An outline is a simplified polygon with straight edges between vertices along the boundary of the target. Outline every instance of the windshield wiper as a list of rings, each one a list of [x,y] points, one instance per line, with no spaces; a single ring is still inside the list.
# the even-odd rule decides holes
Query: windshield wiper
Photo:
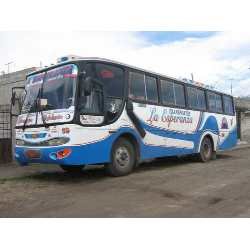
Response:
[[[41,105],[41,100],[43,87],[43,83],[42,82],[41,88],[38,90],[40,90],[39,95],[39,111],[41,114],[42,121],[45,128],[48,128],[49,127],[45,120],[43,112]]]
[[[22,130],[23,128],[23,132],[25,130],[27,121],[28,121],[28,119],[32,106],[33,105],[30,105],[30,109],[29,107],[24,123],[23,126]]]

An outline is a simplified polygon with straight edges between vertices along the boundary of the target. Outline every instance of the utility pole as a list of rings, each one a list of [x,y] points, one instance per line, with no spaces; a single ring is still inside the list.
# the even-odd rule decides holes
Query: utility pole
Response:
[[[12,62],[14,61],[10,62],[9,62],[4,65],[6,65],[8,70],[7,71],[8,75],[10,72],[10,64],[14,63]]]
[[[230,84],[231,94],[232,96],[232,81],[235,80],[232,78],[228,79],[231,81]]]

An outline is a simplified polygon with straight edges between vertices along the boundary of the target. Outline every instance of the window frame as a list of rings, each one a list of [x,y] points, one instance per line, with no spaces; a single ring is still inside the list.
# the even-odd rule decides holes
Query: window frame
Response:
[[[129,83],[128,94],[128,98],[137,102],[137,101],[140,102],[146,102],[146,94],[145,79],[145,74],[141,72],[132,70],[128,70],[128,77]],[[136,98],[137,97],[132,97],[131,94],[132,84],[131,77],[131,73],[142,74],[144,79],[144,92],[145,96],[144,100]]]
[[[138,70],[130,68],[128,68],[128,94],[127,92],[128,99],[129,99],[135,102],[144,104],[155,105],[161,106],[160,102],[159,89],[158,76],[153,74]],[[130,96],[131,92],[131,88],[132,84],[130,75],[131,73],[135,73],[142,74],[144,77],[144,84],[145,96],[145,100],[141,100],[141,99],[134,98]],[[158,100],[157,102],[155,101],[148,101],[147,98],[146,78],[147,76],[150,77],[152,77],[156,79],[157,96]]]
[[[146,101],[147,103],[152,104],[158,104],[159,102],[159,94],[158,81],[157,76],[151,75],[152,74],[147,74],[145,73],[144,75],[145,85]],[[156,87],[157,101],[148,100],[147,97],[148,97],[147,94],[147,90],[146,77],[150,77],[155,79]]]
[[[223,98],[223,94],[219,93],[215,91],[210,90],[206,90],[207,102],[207,112],[211,113],[224,114],[225,114],[224,107]],[[221,99],[222,109],[222,111],[221,112],[217,111],[211,111],[209,108],[209,100],[208,95],[209,93],[216,94],[214,95],[219,95]]]
[[[235,116],[235,111],[236,113],[235,109],[235,105],[233,96],[228,95],[226,94],[222,94],[222,100],[223,112],[225,115],[234,116]],[[227,97],[231,98],[232,102],[232,104],[233,112],[231,113],[227,113],[225,112],[225,108],[224,97],[223,99],[224,96]]]
[[[99,61],[87,61],[84,66],[84,70],[85,70],[88,64],[92,64],[92,71],[94,67],[95,77],[96,79],[97,77],[97,64],[99,64],[106,65],[111,67],[118,68],[123,71],[123,85],[122,96],[120,97],[113,96],[109,95],[107,95],[107,97],[116,98],[125,99],[126,95],[126,75],[127,73],[126,68],[121,65],[107,62]]]
[[[79,87],[80,80],[84,74],[87,64],[94,64],[95,71],[96,69],[96,64],[103,64],[119,68],[123,71],[124,76],[123,85],[123,95],[121,98],[122,101],[121,108],[117,114],[116,118],[108,122],[104,120],[103,122],[104,123],[92,125],[94,124],[83,124],[79,121],[78,114],[79,116],[79,112],[78,109],[75,113],[75,118],[74,118],[80,126],[85,127],[100,127],[112,124],[118,120],[121,116],[122,113],[124,109],[127,98],[128,92],[127,93],[128,74],[129,70],[126,66],[111,62],[107,62],[102,60],[95,59],[97,60],[90,60],[82,61],[81,64],[79,62],[79,69],[81,69],[81,71],[79,71],[77,89],[77,94],[76,98],[77,98],[76,102],[77,104],[79,103],[80,85]],[[111,96],[106,96],[109,97],[113,97]]]
[[[201,111],[206,112],[208,111],[208,107],[207,98],[206,89],[201,87],[189,84],[188,84],[185,86],[186,90],[186,101],[187,103],[186,108],[190,110]],[[200,90],[204,92],[205,102],[205,108],[203,109],[194,107],[190,107],[188,95],[188,88],[192,88]]]
[[[184,83],[174,80],[164,77],[160,77],[159,75],[158,79],[159,93],[160,100],[159,98],[160,102],[160,105],[165,107],[176,108],[183,109],[187,109],[187,105],[186,92],[186,88]],[[163,97],[162,92],[163,94],[161,81],[165,81],[173,83],[173,85],[176,84],[183,86],[184,96],[184,102],[185,102],[184,106],[173,104],[166,104],[163,102],[163,98],[161,97]]]
[[[160,83],[161,93],[160,91],[161,95],[161,98],[162,104],[166,106],[170,106],[174,107],[177,105],[175,103],[173,104],[168,103],[170,104],[168,104],[163,101],[164,97],[163,99],[163,94],[162,81],[166,81],[168,83],[172,84],[173,90],[173,94],[175,98],[174,89],[174,82],[169,81],[171,80],[164,79],[160,79]],[[175,100],[173,101],[175,102]]]
[[[174,93],[176,98],[175,84],[176,85],[178,85],[183,87],[184,102],[184,105],[182,105],[174,104],[178,107],[182,107],[187,108],[186,95],[185,86],[184,85],[177,82],[172,83],[174,84]],[[176,100],[175,101],[176,103]]]

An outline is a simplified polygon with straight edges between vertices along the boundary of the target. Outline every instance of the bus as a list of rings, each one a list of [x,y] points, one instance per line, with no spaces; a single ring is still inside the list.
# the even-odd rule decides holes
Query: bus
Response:
[[[162,157],[192,155],[197,156],[203,163],[216,158],[216,152],[230,149],[236,145],[237,139],[236,119],[234,101],[232,96],[204,87],[181,80],[152,72],[111,60],[99,58],[73,58],[28,74],[25,86],[24,96],[21,111],[16,124],[16,134],[15,157],[20,165],[27,165],[31,163],[56,164],[68,172],[80,172],[85,165],[104,165],[110,175],[115,176],[121,176],[129,174],[141,162]]]

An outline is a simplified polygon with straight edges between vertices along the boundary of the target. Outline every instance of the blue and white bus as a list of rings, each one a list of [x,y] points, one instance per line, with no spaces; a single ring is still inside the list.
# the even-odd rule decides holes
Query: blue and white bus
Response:
[[[234,101],[232,96],[180,80],[141,69],[121,63],[101,58],[79,58],[62,62],[29,74],[25,86],[25,95],[21,112],[16,123],[16,137],[15,158],[22,166],[30,163],[59,164],[65,171],[72,172],[81,171],[85,165],[94,164],[104,164],[109,173],[113,176],[120,176],[129,174],[137,164],[145,160],[169,156],[178,156],[192,154],[197,155],[202,162],[206,162],[216,157],[217,151],[230,149],[236,145],[237,141],[236,119]]]

